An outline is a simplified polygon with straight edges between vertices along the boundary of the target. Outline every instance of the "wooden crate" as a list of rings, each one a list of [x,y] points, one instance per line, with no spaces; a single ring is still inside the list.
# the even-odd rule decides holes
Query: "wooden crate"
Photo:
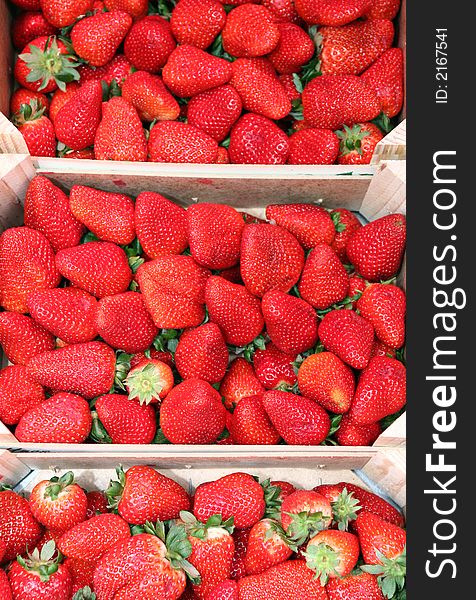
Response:
[[[67,190],[75,183],[86,184],[109,190],[118,189],[133,196],[144,190],[156,190],[185,206],[197,201],[221,201],[242,210],[246,210],[258,216],[264,216],[264,207],[277,199],[272,194],[266,199],[258,199],[247,191],[248,181],[231,177],[218,181],[214,179],[205,187],[200,187],[200,178],[177,177],[175,171],[159,177],[146,173],[131,176],[123,173],[116,175],[105,173],[98,175],[79,173],[76,161],[68,161],[74,166],[65,173],[36,170],[30,155],[0,155],[0,218],[2,227],[22,224],[21,205],[29,182],[36,172],[50,176],[53,182]],[[332,207],[342,206],[358,212],[365,219],[370,221],[390,213],[399,212],[404,214],[406,210],[406,184],[405,161],[384,161],[378,166],[378,170],[363,198],[346,194],[338,187],[328,188],[328,195],[315,196],[309,191],[300,193],[299,201],[316,202]],[[126,447],[114,445],[83,444],[79,445],[56,444],[52,445],[19,443],[9,429],[0,422],[0,447],[18,449],[22,448],[31,451],[45,450],[57,452],[71,452],[92,453],[96,456],[105,452],[138,452],[145,447]],[[401,415],[376,441],[375,446],[381,447],[405,445],[405,415]],[[255,456],[268,454],[276,459],[283,451],[283,446],[268,447],[264,446],[252,446],[234,451],[250,460]],[[335,452],[337,458],[343,449],[319,446],[312,449],[312,454],[317,462]],[[170,446],[166,453],[190,454],[190,448],[185,446]],[[285,446],[287,453],[309,453],[309,448]],[[213,455],[215,447],[196,447],[192,453],[204,455],[210,448]],[[405,287],[404,270],[401,271],[399,284]],[[148,451],[163,447],[147,446]],[[221,194],[217,197],[216,189],[221,189]],[[117,186],[119,176],[122,185]],[[372,448],[364,448],[368,453]]]

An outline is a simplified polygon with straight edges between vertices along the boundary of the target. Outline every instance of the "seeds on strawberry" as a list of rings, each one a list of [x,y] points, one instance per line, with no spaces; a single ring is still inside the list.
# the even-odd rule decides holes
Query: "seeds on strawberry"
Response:
[[[93,424],[92,437],[102,443],[106,442],[117,444],[151,444],[156,432],[156,416],[154,408],[150,405],[131,402],[126,395],[118,394],[108,394],[98,397],[95,403],[95,420]],[[102,424],[104,432],[98,424],[96,418]]]
[[[288,160],[288,164],[332,164],[336,161],[339,150],[339,140],[336,134],[330,129],[307,128],[296,132],[289,139],[290,149]]]
[[[310,204],[296,203],[298,204],[286,204],[282,205],[276,204],[267,206],[266,211],[266,215],[269,220],[275,222],[289,231],[294,235],[306,251],[321,243],[331,244],[335,236],[335,230],[333,222],[328,213],[324,208]]]
[[[0,421],[7,425],[13,425],[17,424],[25,412],[31,408],[40,404],[45,400],[45,395],[42,387],[34,381],[28,373],[26,367],[18,365],[8,366],[0,371]]]
[[[0,344],[8,360],[12,363],[18,365],[26,365],[31,358],[46,351],[53,350],[55,345],[53,336],[39,324],[26,315],[5,311],[0,314]]]
[[[269,119],[258,114],[249,113],[241,117],[232,129],[229,150],[230,158],[232,163],[255,164],[285,164],[289,153],[289,143],[287,135],[274,123]]]
[[[192,163],[207,164],[215,162],[218,150],[217,142],[207,134],[199,129],[187,123],[175,121],[163,121],[155,124],[150,133],[148,145],[148,151],[151,162],[182,163]]]
[[[271,422],[263,406],[261,394],[242,398],[237,405],[230,420],[228,427],[234,443],[244,445],[273,445],[279,443],[281,437]]]
[[[158,15],[149,15],[137,20],[133,25],[126,37],[124,44],[124,53],[127,58],[137,70],[153,73],[159,73],[166,63],[169,56],[176,47],[176,42],[173,36],[169,22]]]
[[[222,34],[223,38],[223,44],[225,51],[235,57],[255,57],[267,55],[275,49],[280,39],[280,30],[274,22],[272,15],[266,7],[253,4],[245,4],[236,8],[229,12]]]
[[[405,318],[406,302],[405,293],[398,287],[394,285],[372,284],[363,291],[361,298],[357,301],[357,308],[362,316],[368,320],[373,326],[377,337],[391,348],[399,348],[403,345],[405,338]]]
[[[366,14],[372,4],[372,0],[295,0],[296,9],[300,17],[310,24],[341,26],[351,22]]]
[[[227,409],[233,408],[236,405],[244,398],[261,394],[264,390],[263,386],[257,378],[251,364],[243,358],[239,357],[232,362],[230,367],[223,379],[220,385],[219,391],[224,400],[224,403]]]
[[[218,142],[220,142],[226,138],[231,128],[241,115],[242,109],[242,102],[240,96],[234,87],[227,84],[204,92],[193,97],[188,104],[187,109],[187,119],[188,123],[202,130]],[[222,148],[222,151],[227,149]]]
[[[171,14],[170,23],[173,34],[179,44],[188,44],[204,50],[210,46],[224,27],[226,19],[226,13],[223,7],[215,0],[180,0],[175,6]]]
[[[122,97],[130,102],[136,109],[141,120],[151,122],[156,120],[160,121],[167,120],[174,121],[180,116],[180,107],[177,101],[167,89],[158,75],[153,75],[145,71],[137,71],[128,75],[122,86]]]
[[[315,45],[313,41],[305,31],[300,27],[292,23],[279,23],[278,27],[280,34],[280,38],[278,44],[275,48],[269,55],[269,59],[278,72],[290,74],[299,72],[302,66],[309,62],[315,53]]]
[[[228,349],[219,327],[213,323],[207,323],[195,329],[184,332],[180,338],[175,354],[175,362],[177,370],[183,379],[198,378],[213,384],[222,381],[228,365]]]

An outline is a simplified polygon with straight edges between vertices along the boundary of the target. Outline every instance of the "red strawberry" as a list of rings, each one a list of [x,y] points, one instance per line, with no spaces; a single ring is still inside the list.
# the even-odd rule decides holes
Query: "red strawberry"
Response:
[[[119,515],[129,524],[142,524],[148,521],[153,522],[160,520],[178,519],[181,511],[187,511],[190,506],[189,496],[179,484],[148,466],[135,466],[124,472],[121,467],[116,470],[119,481],[111,481],[109,488],[106,493],[111,506],[116,509]]]
[[[274,21],[278,23],[285,22],[297,22],[299,18],[294,5],[294,0],[262,0],[262,4],[270,11],[273,16]]]
[[[403,214],[390,214],[369,223],[355,232],[349,240],[346,247],[346,251],[349,259],[361,276],[370,281],[387,280],[394,276],[400,267],[405,247],[406,237],[406,220]]]
[[[20,442],[37,443],[83,443],[90,433],[92,421],[88,403],[81,396],[65,393],[57,393],[37,406],[31,408],[24,414],[16,428],[15,435]]]
[[[242,398],[237,405],[230,420],[229,428],[230,434],[236,444],[245,445],[269,445],[278,444],[281,438],[279,434],[272,424],[263,406],[261,394]]]
[[[0,591],[1,597],[5,600],[13,600],[12,592],[8,578],[6,572],[0,569]],[[236,592],[236,599],[238,599],[238,592]],[[230,596],[231,600],[235,600],[233,596]],[[218,595],[218,600],[220,597]]]
[[[207,281],[205,292],[205,297],[210,321],[217,324],[221,329],[227,343],[238,346],[245,346],[254,340],[263,330],[264,322],[260,306],[260,301],[243,286],[229,282],[219,276],[210,276]]]
[[[56,89],[53,94],[51,99],[51,103],[49,109],[49,117],[54,126],[56,116],[62,107],[74,96],[81,84],[76,81],[72,81],[67,83],[64,90]]]
[[[220,330],[215,323],[206,323],[181,335],[175,354],[175,362],[177,370],[183,379],[198,378],[213,384],[223,380],[228,364],[228,350]]]
[[[377,581],[377,576],[362,572],[363,573],[352,574],[344,578],[334,578],[329,581],[326,587],[329,600],[359,600],[363,598],[370,600],[385,600]]]
[[[135,108],[126,99],[116,96],[103,105],[103,117],[96,132],[94,147],[95,156],[97,160],[142,161],[147,161],[147,143],[139,116]]]
[[[315,45],[313,41],[305,31],[300,27],[292,23],[282,23],[277,26],[280,32],[280,38],[278,44],[275,48],[269,55],[269,59],[275,68],[280,73],[287,73],[291,74],[299,71],[301,67],[310,61],[315,52]]]
[[[273,19],[273,17],[269,10],[263,6],[258,6],[254,4],[245,4],[236,8],[229,12],[222,34],[223,40],[223,46],[226,52],[235,57],[255,57],[267,55],[275,49],[280,39],[280,31]]]
[[[231,572],[230,577],[231,575],[232,580],[236,580],[240,579],[246,575],[245,565],[244,563],[251,527],[244,529],[235,529],[233,533],[233,537],[235,545],[235,551],[232,563]]]
[[[131,64],[127,58],[122,54],[116,54],[112,60],[102,67],[92,67],[86,64],[82,64],[78,69],[80,76],[81,84],[91,80],[104,81],[110,86],[113,81],[121,88],[125,79],[130,75],[133,69]]]
[[[289,151],[289,143],[286,134],[274,123],[269,119],[260,115],[251,113],[242,116],[232,130],[229,151],[231,163],[240,164],[285,164]]]
[[[236,265],[239,260],[242,235],[245,225],[243,218],[235,209],[227,205],[202,203],[193,205],[187,210],[188,226],[188,234],[191,253],[196,262],[210,269],[225,269]]]
[[[76,54],[91,65],[97,67],[105,65],[113,58],[118,48],[124,39],[132,25],[132,19],[130,15],[122,11],[114,11],[110,12],[98,12],[92,16],[83,18],[74,25],[70,35],[73,48]]]
[[[371,4],[370,9],[366,12],[365,17],[369,19],[388,19],[393,20],[397,15],[401,4],[401,0],[374,0]]]
[[[40,0],[40,4],[44,15],[48,21],[58,28],[66,27],[71,25],[81,16],[92,10],[93,6],[93,0]]]
[[[293,551],[284,539],[284,532],[277,522],[270,519],[264,519],[253,526],[250,532],[245,559],[246,575],[254,575],[262,573],[271,567],[288,560],[291,556]]]
[[[222,6],[215,0],[180,0],[175,6],[171,14],[170,23],[172,31],[179,44],[188,44],[204,50],[210,46],[224,27],[226,19],[226,13]]]
[[[357,302],[366,288],[368,284],[366,281],[359,276],[354,275],[349,278],[349,284],[348,299],[355,299],[346,306],[347,307],[351,306],[354,311],[357,306]]]
[[[219,146],[216,160],[216,164],[229,164],[230,160],[229,153],[227,149],[221,146]]]
[[[102,492],[96,491],[91,491],[86,493],[87,499],[87,504],[86,519],[89,519],[98,514],[103,514],[108,512],[108,508],[107,501],[105,496]]]
[[[204,523],[213,515],[220,514],[224,520],[234,517],[234,524],[237,529],[245,529],[251,527],[263,517],[265,510],[264,492],[262,487],[251,475],[238,472],[223,477],[215,481],[202,484],[196,489],[193,508],[193,513],[198,520]]]
[[[406,300],[405,293],[398,287],[394,285],[372,284],[366,287],[357,303],[357,308],[362,316],[368,320],[373,326],[377,337],[391,348],[399,348],[404,345],[405,335],[405,322]]]
[[[109,242],[89,242],[82,245],[59,251],[56,256],[56,262],[59,272],[75,285],[99,298],[124,292],[129,286],[132,276],[126,254],[123,249]]]
[[[84,227],[72,214],[68,197],[63,191],[44,176],[38,175],[31,180],[26,193],[24,209],[24,222],[27,227],[38,230],[45,235],[55,252],[62,249],[78,245],[84,232]]]
[[[334,225],[327,211],[321,207],[310,204],[288,204],[282,205],[277,204],[273,205],[268,205],[266,209],[266,217],[271,221],[275,222],[289,231],[294,235],[306,251],[321,243],[331,244],[334,239],[335,233]]]
[[[36,519],[45,527],[55,530],[68,530],[86,519],[87,501],[86,494],[74,480],[74,474],[70,471],[60,477],[56,476],[49,480],[39,481],[32,490],[29,500],[31,510]]]
[[[188,247],[188,231],[186,210],[157,193],[153,192],[143,192],[136,198],[135,209],[135,225],[138,239],[147,256],[154,259],[162,255],[173,254],[180,254]]]
[[[129,101],[136,109],[142,121],[146,121],[151,122],[156,120],[161,121],[167,120],[174,121],[180,116],[180,107],[178,103],[172,95],[167,89],[159,76],[150,74],[146,71],[137,71],[128,75],[122,86],[122,97]]]
[[[94,143],[96,131],[101,120],[102,98],[102,89],[101,84],[97,81],[91,81],[81,86],[77,92],[65,103],[56,116],[55,121],[55,130],[57,139],[70,148],[74,150],[81,150],[90,146]]]
[[[0,421],[7,425],[12,425],[17,424],[25,412],[31,408],[40,404],[45,398],[43,388],[32,379],[24,366],[15,365],[13,366],[8,366],[0,371]]]
[[[312,24],[340,26],[349,23],[363,16],[369,9],[372,4],[373,0],[295,0],[296,9],[300,17],[304,19],[307,23]]]
[[[62,554],[69,558],[85,560],[86,561],[96,561],[110,548],[121,541],[130,537],[130,532],[128,524],[119,516],[115,514],[102,514],[93,517],[77,525],[62,535],[58,542],[58,547]]]
[[[195,96],[189,102],[187,108],[187,119],[188,123],[202,130],[218,142],[224,140],[227,136],[231,128],[241,115],[242,109],[242,102],[240,96],[233,86],[229,85],[224,85],[204,92]]]
[[[298,287],[301,297],[311,305],[319,310],[323,310],[328,308],[333,304],[342,301],[347,295],[349,287],[349,279],[346,270],[331,247],[325,243],[321,243],[316,245],[307,258]]]
[[[176,47],[176,42],[172,34],[170,25],[168,21],[158,15],[148,15],[133,24],[126,38],[124,45],[124,52],[127,58],[137,70],[146,71],[153,73],[157,73],[163,68],[167,61],[169,56]]]
[[[148,6],[147,0],[104,0],[104,5],[108,11],[112,11],[119,10],[127,12],[129,14],[135,19],[145,16],[147,14]]]
[[[210,444],[215,442],[225,427],[226,410],[222,403],[220,395],[208,382],[195,378],[184,381],[172,389],[162,403],[160,413],[160,426],[165,436],[172,444]]]
[[[29,11],[20,13],[14,17],[13,23],[11,27],[11,35],[13,43],[16,49],[20,50],[36,38],[43,36],[51,36],[57,34],[57,28],[46,19],[42,12],[33,12]]]
[[[0,344],[8,360],[12,363],[18,365],[26,365],[31,358],[48,350],[53,350],[55,345],[53,336],[40,325],[27,316],[13,312],[5,312],[0,313]]]
[[[263,386],[256,377],[251,364],[243,358],[237,358],[232,362],[228,371],[222,380],[219,391],[224,400],[225,406],[229,409],[236,405],[244,398],[261,394],[264,390]]]
[[[130,401],[127,396],[119,394],[108,394],[97,398],[95,405],[96,414],[105,431],[99,428],[99,433],[93,425],[93,434],[97,441],[118,444],[151,444],[156,432],[156,415],[152,406]]]
[[[28,548],[33,548],[39,542],[42,532],[41,527],[32,514],[28,501],[12,491],[8,490],[0,491],[0,538],[4,544],[2,562],[15,560],[17,555],[25,553]]]
[[[12,94],[10,100],[10,114],[19,113],[22,104],[30,104],[31,101],[36,100],[40,109],[44,107],[44,113],[42,114],[48,115],[50,104],[48,97],[44,93],[31,91],[24,88],[17,88]]]
[[[262,309],[268,335],[276,347],[283,352],[289,354],[298,354],[314,346],[317,341],[317,316],[312,306],[300,298],[296,298],[278,290],[271,290],[264,295],[262,301]]]
[[[287,91],[277,76],[273,66],[267,59],[255,58],[241,58],[232,63],[233,75],[230,82],[240,95],[244,109],[252,113],[276,120],[286,117],[290,112],[292,107]]]
[[[158,351],[150,348],[147,352],[150,358],[143,352],[136,353],[130,357],[130,364],[131,368],[135,367],[145,360],[156,360],[162,362],[171,368],[173,368],[174,364],[174,358],[171,352],[167,351]]]
[[[374,333],[372,325],[365,319],[353,311],[344,309],[342,310],[333,310],[326,314],[320,324],[318,332],[320,339],[326,350],[334,353],[342,360],[352,367],[358,369],[362,369],[366,367],[369,361],[373,343]]]
[[[367,367],[362,373],[356,391],[349,414],[353,421],[360,425],[369,425],[399,411],[406,404],[406,369],[400,361],[392,358],[378,356],[371,359]]]
[[[186,123],[175,121],[163,121],[157,123],[152,129],[149,137],[148,148],[149,157],[152,162],[179,163],[195,163],[206,164],[215,162],[218,150],[217,142],[212,138],[201,130]]]
[[[301,165],[306,164],[332,164],[336,162],[339,150],[339,140],[336,134],[332,131],[328,129],[321,129],[309,128],[296,132],[289,137],[290,151],[288,159],[288,163]]]
[[[302,94],[303,111],[305,122],[312,127],[336,130],[344,125],[351,125],[355,123],[371,121],[381,112],[380,102],[375,92],[356,75],[323,75],[312,80],[305,88]]]
[[[286,532],[296,544],[300,545],[321,530],[327,529],[332,520],[333,514],[332,508],[328,499],[317,491],[297,490],[284,499],[281,508],[281,523]]]
[[[124,382],[127,391],[129,395],[129,400],[135,400],[142,404],[159,403],[170,392],[174,385],[174,377],[171,366],[159,359],[155,358],[148,358],[144,355],[143,359],[133,365],[131,360],[131,368]],[[166,353],[155,353],[160,355]]]
[[[212,589],[212,590],[207,597],[207,600],[239,600],[238,583],[232,580],[225,580]]]
[[[292,102],[296,100],[301,100],[301,92],[297,88],[294,79],[293,74],[279,74],[279,80],[285,89],[289,99]]]
[[[372,349],[371,357],[378,356],[388,356],[392,358],[396,358],[397,353],[395,349],[391,347],[377,339],[375,339]]]
[[[279,500],[283,501],[284,499],[292,493],[296,491],[296,488],[291,483],[283,481],[271,481],[271,486],[277,487],[280,489]]]
[[[382,432],[382,428],[379,422],[368,425],[359,425],[353,422],[349,415],[343,415],[339,428],[335,435],[337,443],[341,446],[369,446],[374,444],[374,443]]]
[[[346,251],[346,246],[348,241],[354,232],[358,229],[362,227],[362,225],[356,216],[350,211],[344,208],[338,208],[331,211],[330,215],[335,225],[336,231],[334,241],[330,244],[340,260],[344,263],[348,262]]]
[[[403,51],[399,48],[391,48],[384,53],[362,74],[361,79],[375,92],[381,103],[382,111],[390,118],[396,116],[400,111],[402,107],[404,94],[403,88],[404,82],[404,62]]]
[[[20,112],[14,115],[13,122],[21,133],[27,146],[29,153],[33,156],[37,156],[56,157],[56,139],[53,125],[49,118],[44,115],[45,108],[40,106],[37,99],[32,99],[29,104],[22,104],[20,108]]]
[[[305,554],[307,566],[316,573],[316,576],[322,585],[326,585],[329,579],[340,578],[350,574],[356,565],[360,552],[359,542],[358,537],[345,531],[335,530],[326,530],[318,533],[311,539],[307,545]]]
[[[72,578],[72,594],[76,594],[80,590],[86,587],[92,589],[93,581],[93,577],[96,566],[94,562],[85,561],[80,559],[74,559],[68,558],[63,563],[70,573]]]
[[[11,0],[11,3],[16,6],[23,10],[40,10],[41,8],[40,4],[40,0]]]
[[[256,376],[265,389],[278,389],[284,391],[291,391],[297,382],[297,380],[293,365],[296,356],[283,353],[279,350],[270,342],[264,350],[258,349],[254,352],[253,360]]]
[[[241,250],[241,275],[247,289],[252,293],[260,297],[270,290],[288,291],[297,283],[304,264],[304,252],[295,237],[283,227],[267,224],[247,224],[243,231]]]
[[[344,125],[344,130],[336,132],[340,140],[340,151],[338,159],[338,164],[370,164],[376,145],[383,139],[383,135],[380,129],[375,125],[371,123],[365,123],[363,124],[356,124],[351,127]]]

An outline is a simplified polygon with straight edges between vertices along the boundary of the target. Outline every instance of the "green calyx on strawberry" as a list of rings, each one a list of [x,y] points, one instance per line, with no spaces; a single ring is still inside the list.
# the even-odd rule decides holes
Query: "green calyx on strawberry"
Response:
[[[344,131],[337,131],[336,134],[340,140],[340,151],[342,155],[345,155],[355,151],[359,154],[363,154],[362,145],[362,140],[366,137],[370,135],[370,131],[363,131],[360,125],[356,124],[351,127],[344,125]]]
[[[92,417],[92,425],[89,437],[96,443],[108,444],[112,444],[112,439],[108,434],[105,428],[101,422],[96,411],[94,409],[91,413]]]
[[[163,389],[163,379],[156,366],[152,363],[147,363],[142,366],[138,366],[131,370],[125,381],[129,394],[128,396],[130,400],[139,399],[139,404],[149,404],[154,399],[160,402],[160,395]]]
[[[329,577],[332,575],[338,576],[338,572],[337,569],[341,561],[339,553],[325,543],[321,543],[316,545],[309,545],[307,551],[303,553],[308,567],[316,573],[314,579],[319,579],[320,583],[323,587],[327,584]]]
[[[131,368],[131,361],[132,355],[122,352],[118,352],[116,355],[116,366],[114,383],[114,387],[124,391],[126,390],[125,381]]]
[[[12,121],[14,125],[19,126],[23,125],[28,122],[36,120],[43,116],[45,111],[45,107],[40,105],[39,100],[35,98],[30,100],[28,104],[22,104],[19,111],[13,116]]]
[[[284,529],[281,524],[277,521],[273,520],[270,527],[265,534],[265,539],[270,540],[277,534],[293,552],[298,553],[299,549],[298,545],[287,535]]]
[[[335,415],[330,415],[331,419],[331,424],[329,432],[326,438],[322,443],[322,445],[332,446],[336,446],[337,442],[333,438],[334,434],[339,430],[342,419],[343,414],[333,414]]]
[[[120,466],[116,468],[116,474],[119,481],[111,480],[108,488],[105,492],[106,498],[108,502],[108,508],[116,512],[123,493],[126,481],[126,476],[123,468]]]
[[[265,514],[263,518],[267,518],[275,520],[279,520],[281,515],[281,507],[282,503],[281,494],[281,489],[277,486],[271,485],[271,481],[268,479],[261,483],[264,493],[264,498],[266,506]]]
[[[30,53],[19,54],[19,58],[26,63],[30,71],[26,77],[27,82],[31,82],[42,81],[38,91],[46,88],[51,79],[54,79],[60,91],[66,91],[66,83],[74,81],[79,81],[80,77],[76,69],[80,64],[74,55],[60,53],[55,36],[47,40],[44,48],[40,48],[30,43]]]
[[[252,362],[252,358],[254,353],[257,349],[265,350],[267,341],[265,337],[261,333],[251,342],[247,346],[241,347],[229,346],[232,352],[237,355],[242,355],[248,362]]]
[[[145,261],[141,256],[143,251],[139,241],[136,237],[135,240],[129,245],[125,246],[121,246],[125,252],[128,259],[129,265],[133,273],[136,273],[138,269]]]
[[[97,596],[96,595],[91,589],[89,586],[85,586],[87,587],[82,588],[76,592],[72,599],[73,600],[96,600]]]
[[[381,564],[373,565],[364,565],[360,567],[365,572],[378,576],[378,582],[384,596],[389,599],[394,598],[396,594],[403,590],[405,585],[406,571],[406,547],[401,554],[395,558],[389,559],[378,550],[376,550],[376,555]]]
[[[309,511],[303,511],[297,514],[291,513],[286,513],[292,520],[286,531],[286,534],[293,544],[300,546],[322,530],[326,529],[327,524],[321,512],[310,513]]]
[[[49,581],[50,577],[57,572],[61,556],[57,551],[55,541],[51,540],[42,546],[41,551],[37,548],[25,558],[21,556],[17,556],[17,561],[24,570],[37,573],[41,581],[45,583]]]
[[[331,503],[334,521],[337,523],[339,531],[347,531],[349,523],[357,518],[357,513],[361,508],[358,501],[354,496],[353,492],[348,492],[347,488],[344,488],[335,501]]]
[[[66,488],[74,483],[74,476],[73,472],[69,471],[60,477],[54,477],[50,479],[50,484],[46,487],[45,492],[45,496],[53,500],[57,500],[62,491]]]
[[[205,540],[207,536],[207,531],[212,528],[219,528],[223,529],[229,533],[232,534],[234,530],[234,517],[231,517],[224,522],[220,514],[213,515],[207,519],[206,523],[202,523],[196,519],[196,517],[191,513],[187,511],[180,511],[180,518],[188,535],[203,540]]]
[[[330,216],[334,224],[337,233],[340,233],[346,230],[346,226],[345,224],[341,222],[340,214],[337,212],[333,212],[329,211]]]

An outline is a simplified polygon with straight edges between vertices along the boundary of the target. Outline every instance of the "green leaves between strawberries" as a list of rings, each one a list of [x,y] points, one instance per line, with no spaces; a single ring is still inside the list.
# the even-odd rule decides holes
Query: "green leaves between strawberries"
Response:
[[[108,502],[108,508],[112,509],[113,511],[117,511],[118,505],[122,497],[126,480],[124,469],[120,465],[116,469],[116,473],[118,480],[110,480],[108,488],[105,492],[106,498]]]
[[[334,224],[335,229],[337,233],[340,233],[346,230],[346,225],[341,222],[340,217],[340,213],[336,212],[330,212],[329,214]]]
[[[151,345],[155,348],[154,349],[160,352],[168,352],[175,353],[179,340],[182,330],[170,329],[162,329],[160,333],[156,337]]]
[[[110,393],[114,393],[117,389],[121,391],[126,391],[125,381],[131,368],[131,361],[132,355],[120,351],[116,353],[116,364],[114,385]]]
[[[46,487],[45,492],[45,496],[49,498],[54,501],[58,499],[59,494],[67,487],[74,483],[74,474],[71,470],[60,477],[54,477],[50,479],[50,484]]]
[[[362,145],[362,140],[366,137],[370,135],[370,131],[364,131],[360,124],[356,124],[351,127],[344,125],[344,131],[337,131],[335,132],[340,141],[340,153],[344,156],[352,152],[356,152],[361,155],[363,154]]]
[[[361,507],[358,500],[354,496],[353,492],[349,492],[346,487],[339,495],[336,501],[331,502],[334,520],[337,524],[340,531],[347,531],[349,523],[357,518],[357,514]]]
[[[268,518],[272,519],[279,520],[281,516],[281,510],[282,500],[280,497],[282,491],[280,487],[272,485],[270,479],[268,479],[261,483],[261,487],[263,488],[266,507],[265,513],[263,518]]]
[[[396,594],[404,590],[406,574],[406,547],[400,556],[392,559],[388,558],[378,550],[376,550],[376,555],[381,564],[377,565],[364,565],[360,568],[366,572],[378,576],[378,582],[384,596],[389,599],[394,598]]]
[[[265,336],[260,334],[249,344],[247,346],[241,347],[232,346],[230,345],[228,346],[231,352],[236,355],[242,355],[247,361],[251,363],[253,359],[254,352],[258,349],[265,350],[267,341],[269,341]]]
[[[338,444],[333,438],[334,434],[339,430],[343,414],[333,414],[335,415],[330,414],[331,426],[328,434],[325,440],[320,445],[329,446],[329,445],[334,446]]]
[[[27,557],[17,556],[17,562],[27,571],[37,573],[41,581],[45,583],[49,581],[50,577],[57,572],[60,561],[62,557],[57,550],[54,540],[50,540],[42,546],[41,551],[36,548]]]
[[[96,594],[93,592],[89,586],[87,586],[77,591],[75,595],[73,596],[72,600],[96,600],[97,598]]]

